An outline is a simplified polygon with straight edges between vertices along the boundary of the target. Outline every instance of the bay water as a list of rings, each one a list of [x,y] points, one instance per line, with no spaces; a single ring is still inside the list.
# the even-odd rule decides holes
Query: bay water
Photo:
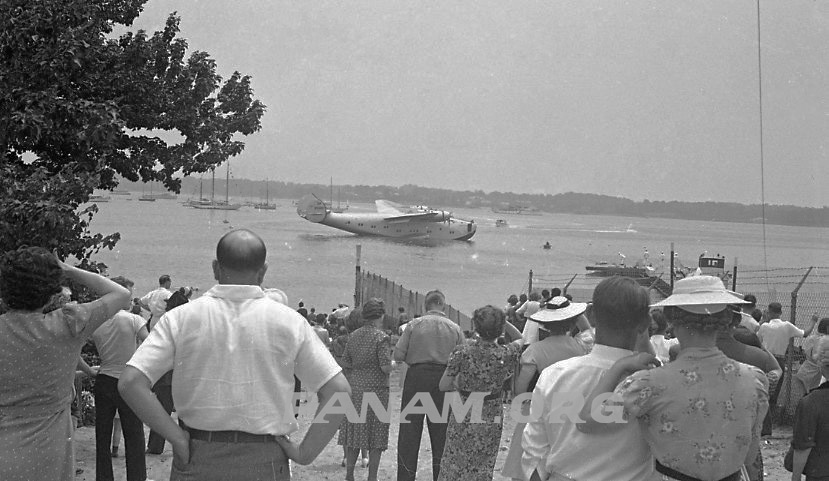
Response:
[[[278,209],[260,211],[248,206],[236,211],[198,210],[183,206],[179,200],[138,201],[136,196],[113,196],[111,202],[101,203],[92,223],[93,232],[122,234],[115,250],[98,253],[93,259],[107,263],[111,276],[124,275],[134,281],[136,297],[156,288],[159,275],[171,274],[174,286],[197,286],[203,292],[215,284],[211,268],[218,239],[233,228],[248,228],[260,235],[267,245],[269,266],[263,286],[283,289],[294,307],[300,300],[324,313],[342,302],[353,304],[357,244],[361,246],[361,269],[381,275],[421,293],[437,288],[445,292],[448,302],[468,315],[476,308],[487,304],[503,306],[509,294],[527,292],[529,271],[533,270],[536,288],[560,287],[577,275],[574,286],[590,282],[584,267],[599,261],[618,262],[623,254],[630,265],[643,256],[646,249],[653,265],[668,263],[672,241],[682,263],[694,267],[700,253],[721,254],[727,258],[727,270],[735,264],[756,279],[760,270],[829,265],[829,228],[767,225],[764,244],[762,225],[755,224],[560,214],[518,215],[494,213],[487,209],[452,209],[454,215],[477,221],[477,232],[470,242],[408,243],[376,237],[360,237],[301,219],[288,199],[277,199]],[[352,211],[373,211],[374,205],[351,205]],[[507,220],[507,227],[495,227],[496,218]],[[541,248],[547,241],[553,246],[549,250]],[[766,282],[776,282],[771,274]]]

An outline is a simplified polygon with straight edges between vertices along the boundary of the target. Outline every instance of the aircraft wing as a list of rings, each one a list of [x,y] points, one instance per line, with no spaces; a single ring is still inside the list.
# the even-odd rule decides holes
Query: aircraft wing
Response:
[[[400,215],[408,213],[403,206],[390,201],[384,200],[377,200],[375,201],[377,212],[386,215],[393,216]]]
[[[426,221],[435,220],[441,214],[438,212],[420,212],[422,213],[402,214],[398,215],[384,218],[383,220],[391,223],[402,223],[419,220],[422,221]]]

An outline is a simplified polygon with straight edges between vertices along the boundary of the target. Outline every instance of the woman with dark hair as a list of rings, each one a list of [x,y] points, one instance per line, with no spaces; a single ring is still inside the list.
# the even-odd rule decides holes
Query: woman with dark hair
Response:
[[[75,371],[82,346],[97,328],[120,310],[129,306],[130,294],[128,290],[102,276],[66,265],[46,249],[39,247],[23,247],[0,256],[0,294],[9,311],[0,316],[0,451],[4,460],[0,463],[0,479],[5,481],[42,480],[72,481],[75,476],[72,449],[72,426],[70,411]],[[82,304],[70,303],[47,313],[42,312],[54,295],[61,292],[61,281],[65,278],[87,287],[102,297],[94,301]]]
[[[532,391],[541,372],[547,367],[562,360],[586,354],[588,350],[584,342],[570,335],[571,330],[575,328],[576,322],[586,310],[587,303],[575,303],[562,296],[551,298],[528,322],[539,323],[540,341],[530,344],[521,356],[520,367],[515,383],[515,395]],[[521,463],[523,451],[521,444],[525,423],[516,423],[508,454],[501,472],[503,476],[523,481],[524,475]],[[529,400],[522,405],[523,415],[529,415]]]
[[[440,466],[438,481],[491,480],[500,442],[503,424],[502,397],[503,382],[514,374],[523,343],[521,332],[511,324],[506,322],[505,313],[499,308],[489,305],[475,310],[472,317],[473,328],[477,336],[472,342],[457,346],[450,356],[439,386],[442,391],[458,391],[464,404],[472,393],[486,393],[481,412],[482,422],[471,422],[469,411],[461,422],[456,420],[453,412],[449,414],[445,446]],[[498,345],[497,340],[506,331],[509,342],[505,345]]]
[[[350,369],[349,381],[352,389],[351,399],[354,406],[358,410],[362,408],[364,392],[376,395],[388,413],[389,400],[389,373],[392,369],[390,337],[382,331],[382,322],[385,315],[384,300],[377,298],[370,298],[361,309],[362,325],[350,334],[342,359],[342,365]],[[369,404],[366,409],[366,418],[364,423],[345,422],[345,446],[347,447],[346,480],[354,481],[354,469],[361,449],[367,449],[369,454],[368,481],[376,481],[382,452],[388,448],[389,423],[381,421]]]
[[[620,359],[605,375],[585,402],[580,417],[587,422],[580,425],[580,429],[590,432],[616,429],[620,423],[602,423],[596,418],[603,415],[602,409],[593,409],[593,400],[601,394],[615,392],[605,405],[621,403],[627,419],[638,419],[655,460],[655,469],[665,481],[691,479],[736,481],[758,479],[757,464],[761,426],[768,407],[768,381],[760,369],[727,358],[716,346],[718,332],[731,327],[735,312],[730,306],[744,303],[741,297],[726,290],[721,280],[713,276],[693,276],[677,281],[671,296],[653,306],[664,308],[665,315],[673,324],[681,349],[676,360],[661,367],[652,354],[639,353]]]

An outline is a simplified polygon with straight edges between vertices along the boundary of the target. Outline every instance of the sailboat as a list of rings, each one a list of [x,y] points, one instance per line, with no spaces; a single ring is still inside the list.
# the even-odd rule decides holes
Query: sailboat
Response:
[[[342,213],[348,210],[350,206],[349,206],[347,201],[346,206],[342,206],[340,202],[340,191],[338,187],[338,202],[336,207],[334,207],[333,202],[333,177],[331,177],[330,182],[330,202],[327,207],[331,212],[336,213]]]
[[[269,192],[268,188],[269,184],[268,180],[266,178],[266,188],[265,203],[259,203],[253,204],[253,207],[259,210],[275,210],[277,205],[269,203]]]
[[[215,169],[212,169],[211,200],[207,203],[192,204],[192,207],[199,209],[216,210],[237,210],[242,206],[239,204],[229,204],[229,164],[228,162],[226,177],[226,193],[224,201],[215,201]]]
[[[139,201],[155,202],[157,198],[152,195],[152,181],[150,184],[150,194],[148,195],[144,194],[142,188],[142,195],[139,199]]]
[[[197,200],[190,199],[182,204],[188,207],[193,207],[197,205],[209,205],[211,202],[211,200],[204,197],[203,194],[203,178],[200,178],[199,195]]]

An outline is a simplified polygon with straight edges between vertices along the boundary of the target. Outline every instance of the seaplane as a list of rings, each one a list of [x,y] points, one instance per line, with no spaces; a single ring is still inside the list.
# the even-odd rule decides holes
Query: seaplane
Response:
[[[475,234],[477,226],[474,221],[461,219],[453,216],[451,212],[433,209],[426,206],[414,206],[408,207],[385,200],[375,200],[377,212],[356,212],[340,213],[334,212],[318,197],[311,195],[302,198],[297,204],[297,214],[308,221],[321,224],[355,234],[386,237],[403,240],[468,240]]]

